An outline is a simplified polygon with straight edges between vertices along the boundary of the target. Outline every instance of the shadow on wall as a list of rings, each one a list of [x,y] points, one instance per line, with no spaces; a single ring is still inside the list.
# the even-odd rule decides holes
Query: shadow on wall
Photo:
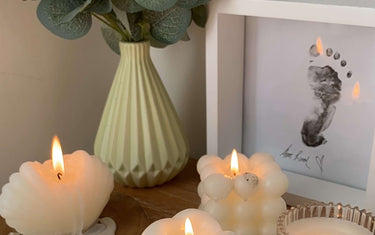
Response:
[[[191,157],[197,158],[206,153],[206,121],[205,68],[205,34],[204,30],[192,24],[188,32],[190,36],[191,40],[187,42],[181,42],[163,49],[158,49],[152,48],[151,55],[155,65],[158,70],[161,77],[182,122],[183,127],[189,141]]]

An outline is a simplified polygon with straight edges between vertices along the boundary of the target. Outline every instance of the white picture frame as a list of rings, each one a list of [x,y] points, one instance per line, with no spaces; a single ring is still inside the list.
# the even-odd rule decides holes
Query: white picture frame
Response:
[[[266,17],[284,19],[371,27],[375,27],[375,9],[370,7],[368,1],[347,1],[345,5],[336,5],[333,0],[330,5],[326,4],[297,1],[255,0],[213,0],[209,6],[209,17],[206,28],[206,58],[207,134],[207,153],[225,156],[234,148],[242,150],[243,100],[244,65],[245,25],[245,16]],[[360,207],[375,212],[375,138],[373,143],[366,191],[306,176],[285,171],[289,180],[288,198],[292,199],[288,203],[293,205],[302,201],[294,199],[306,198],[326,202],[333,201]]]

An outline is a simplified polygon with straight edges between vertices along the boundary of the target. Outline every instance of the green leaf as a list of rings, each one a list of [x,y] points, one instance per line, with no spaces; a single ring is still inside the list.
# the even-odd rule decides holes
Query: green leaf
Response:
[[[176,6],[178,6],[184,8],[190,9],[200,0],[178,0],[176,4]]]
[[[155,39],[151,37],[149,40],[152,47],[157,48],[164,48],[168,46],[169,45],[158,41]]]
[[[145,21],[151,23],[149,24],[153,24],[159,21],[168,14],[168,9],[167,11],[159,12],[147,10],[146,9],[143,13],[143,16]]]
[[[92,23],[92,19],[90,13],[85,11],[80,11],[87,6],[87,3],[92,1],[70,0],[41,0],[38,6],[37,10],[37,14],[38,18],[43,25],[50,31],[56,35],[65,39],[76,39],[81,37],[87,34],[91,27]],[[79,11],[76,9],[80,9]]]
[[[195,7],[199,6],[204,5],[210,1],[212,0],[199,0],[196,4],[195,2],[195,6],[193,7]]]
[[[133,40],[137,42],[143,40],[142,29],[141,25],[139,23],[142,19],[142,13],[140,12],[136,13],[127,13],[128,20],[130,29],[130,32]]]
[[[180,40],[185,34],[187,29],[190,24],[191,20],[191,11],[187,9],[176,7],[172,7],[174,8],[169,9],[163,14],[161,16],[159,20],[153,24],[151,24],[151,33],[152,37],[161,42],[167,44],[173,44]]]
[[[130,29],[130,27],[128,19],[127,12],[124,10],[119,9],[116,5],[113,5],[113,10],[117,19],[120,21],[125,28],[125,29],[129,31]]]
[[[105,25],[104,24],[101,28],[101,30],[103,37],[105,40],[107,44],[116,54],[120,55],[120,53],[119,42],[120,42],[122,38],[121,34],[109,27]]]
[[[176,4],[177,0],[135,0],[138,4],[145,8],[149,10],[158,11],[162,11],[166,10],[170,8]]]
[[[140,26],[138,24],[142,19],[142,14],[141,12],[133,13],[128,13],[125,11],[121,10],[114,5],[113,8],[114,11],[118,20],[120,20],[120,21],[125,28],[130,34],[132,38],[131,42],[132,41],[140,41],[143,39],[142,36],[142,30]]]
[[[184,8],[190,9],[195,7],[198,6],[205,4],[211,0],[178,0],[176,4],[176,6],[178,6]]]
[[[103,14],[111,12],[112,8],[112,4],[110,0],[93,0],[93,1],[86,9],[87,11],[91,11],[99,14]]]
[[[185,35],[180,39],[183,41],[190,41],[190,37],[188,33],[186,31]]]
[[[91,0],[86,0],[84,1],[76,1],[72,2],[71,8],[72,10],[63,17],[62,18],[60,22],[61,23],[66,23],[70,21],[78,14],[86,8],[91,2]]]
[[[201,5],[192,9],[192,18],[195,23],[196,24],[201,27],[204,28],[207,22],[208,17],[208,13],[207,9],[205,5]]]
[[[125,11],[131,13],[139,12],[143,10],[144,8],[138,4],[135,0],[112,0],[113,5],[117,7],[119,9],[123,11]]]
[[[211,1],[209,0],[198,0],[194,6],[192,8],[203,5]]]
[[[150,24],[147,22],[142,21],[142,22],[137,23],[138,25],[141,29],[141,36],[142,40],[150,40],[151,36],[150,30],[151,28]]]

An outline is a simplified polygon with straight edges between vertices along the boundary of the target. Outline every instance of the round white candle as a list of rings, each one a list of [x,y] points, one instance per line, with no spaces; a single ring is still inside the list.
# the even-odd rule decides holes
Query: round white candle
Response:
[[[250,159],[243,155],[233,151],[232,155],[228,155],[225,159],[210,155],[203,156],[198,162],[197,169],[200,175],[201,181],[198,187],[198,193],[201,198],[201,204],[200,208],[208,212],[215,218],[216,218],[224,229],[235,231],[237,235],[256,235],[275,234],[277,218],[286,208],[286,202],[280,197],[286,192],[288,185],[287,178],[271,155],[264,153],[256,153]]]
[[[317,218],[311,218],[301,219],[296,221],[292,223],[287,226],[286,231],[291,235],[318,235],[316,234],[323,235],[373,235],[370,231],[363,227],[355,223],[344,220],[332,218],[324,218],[321,217]]]
[[[173,218],[163,219],[156,221],[146,228],[142,235],[234,235],[234,233],[229,231],[223,231],[220,226],[218,222],[212,218],[209,214],[203,211],[195,209],[187,209],[176,214]],[[189,219],[189,221],[186,220]]]
[[[6,222],[9,226],[14,228],[20,233],[26,235],[49,235],[54,234],[58,235],[67,234],[71,235],[80,234],[91,226],[98,218],[101,212],[107,203],[114,186],[112,174],[106,165],[102,163],[99,159],[81,150],[64,156],[65,173],[60,170],[55,170],[51,160],[47,160],[42,164],[38,162],[26,162],[21,165],[19,172],[15,173],[10,176],[9,183],[2,188],[2,193],[0,196],[0,215],[5,218]]]

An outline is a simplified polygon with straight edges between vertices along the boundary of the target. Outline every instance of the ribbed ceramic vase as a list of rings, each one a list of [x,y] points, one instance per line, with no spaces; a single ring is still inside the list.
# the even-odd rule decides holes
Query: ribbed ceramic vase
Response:
[[[103,160],[110,168],[114,174],[116,181],[131,187],[149,187],[162,184],[168,181],[178,174],[186,165],[189,154],[188,144],[176,112],[150,56],[150,42],[141,42],[139,43],[120,43],[121,58],[104,110],[97,134],[94,147],[95,155]]]

